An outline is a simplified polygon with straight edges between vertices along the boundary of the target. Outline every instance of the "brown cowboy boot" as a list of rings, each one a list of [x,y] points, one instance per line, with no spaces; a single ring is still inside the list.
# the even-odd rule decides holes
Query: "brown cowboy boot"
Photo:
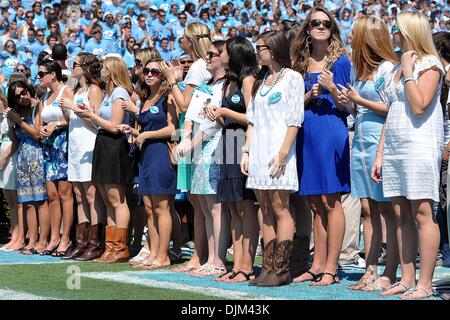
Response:
[[[128,248],[128,228],[115,228],[114,244],[113,249],[111,253],[108,258],[108,262],[113,263],[123,262],[127,262],[130,258],[130,254]]]
[[[274,239],[268,242],[264,248],[262,267],[262,271],[258,277],[249,281],[249,285],[254,286],[254,285],[258,285],[261,281],[265,281],[265,280],[271,271],[272,267],[274,254],[276,243],[276,239]]]
[[[85,223],[81,223],[76,226],[76,246],[74,250],[68,255],[67,255],[61,258],[63,259],[73,259],[82,255],[86,249],[88,236],[88,232],[90,224],[89,222],[83,222]]]
[[[291,283],[292,279],[290,275],[289,266],[289,262],[292,251],[293,243],[291,240],[284,240],[278,243],[277,243],[274,255],[272,269],[268,276],[264,280],[259,282],[256,286],[268,287],[272,287],[285,285]]]
[[[81,256],[77,257],[76,260],[83,261],[88,261],[96,259],[101,257],[105,250],[102,245],[102,241],[104,232],[104,224],[97,224],[89,227],[88,239],[88,243],[84,252]]]
[[[105,238],[105,250],[101,257],[92,261],[102,263],[108,263],[109,261],[109,257],[113,251],[113,247],[115,232],[116,227],[112,226],[108,226],[106,227]]]

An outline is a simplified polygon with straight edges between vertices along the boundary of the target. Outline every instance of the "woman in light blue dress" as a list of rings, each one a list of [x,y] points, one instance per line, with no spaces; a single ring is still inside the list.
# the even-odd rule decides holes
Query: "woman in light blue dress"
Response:
[[[352,55],[353,63],[352,78],[354,86],[340,86],[341,91],[356,107],[355,133],[353,141],[351,156],[351,193],[353,198],[360,199],[364,217],[363,223],[366,265],[366,272],[356,284],[349,287],[354,290],[374,290],[387,288],[395,280],[398,261],[398,250],[396,243],[395,217],[388,198],[383,195],[382,185],[371,180],[371,169],[375,161],[379,140],[388,111],[384,96],[384,89],[390,78],[391,72],[397,59],[389,40],[389,33],[387,27],[380,19],[364,17],[357,20],[353,32]],[[378,255],[382,240],[382,234],[381,215],[385,218],[387,230],[388,261],[382,277],[378,278],[377,269]]]

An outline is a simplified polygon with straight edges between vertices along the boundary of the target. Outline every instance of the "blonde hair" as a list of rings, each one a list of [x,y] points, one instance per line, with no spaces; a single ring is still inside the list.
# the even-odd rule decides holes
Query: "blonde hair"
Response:
[[[357,20],[353,28],[352,41],[352,61],[356,70],[356,79],[363,81],[369,80],[374,72],[383,61],[389,61],[394,64],[397,63],[397,57],[394,52],[390,40],[390,35],[386,24],[381,20],[374,17],[363,16]]]
[[[125,63],[121,58],[115,57],[107,57],[103,62],[103,67],[108,70],[110,74],[108,82],[106,86],[107,91],[109,94],[117,87],[121,87],[125,88],[130,95],[133,93],[133,88],[128,73],[128,69]]]
[[[433,55],[439,58],[437,51],[433,42],[431,28],[430,30],[429,21],[427,17],[421,13],[417,12],[402,12],[397,17],[397,21],[399,28],[404,40],[403,46],[404,52],[414,50],[417,54],[419,59],[427,55]]]
[[[211,38],[210,29],[205,25],[197,22],[193,22],[186,27],[185,31],[185,35],[191,40],[193,47],[193,54],[198,58],[202,58],[203,60],[207,60],[207,52],[211,44]]]
[[[148,48],[146,48],[140,49],[136,52],[135,57],[140,60],[143,66],[147,65],[147,61],[155,59],[162,59],[160,54],[159,52],[156,48],[152,47]]]
[[[317,12],[321,12],[327,15],[332,24],[330,31],[331,35],[329,39],[329,43],[326,64],[324,68],[329,70],[341,55],[346,55],[345,47],[340,37],[340,33],[338,25],[332,15],[325,9],[321,7],[314,7],[303,22],[299,31],[293,43],[292,47],[291,56],[293,59],[292,68],[304,76],[307,71],[309,63],[309,59],[311,55],[313,47],[311,42],[306,40],[311,38],[308,32],[310,28],[309,25],[313,14]]]

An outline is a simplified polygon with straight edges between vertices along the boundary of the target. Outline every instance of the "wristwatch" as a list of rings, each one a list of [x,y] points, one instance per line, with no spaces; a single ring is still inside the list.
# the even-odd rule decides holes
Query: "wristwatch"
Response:
[[[168,86],[168,90],[170,91],[174,88],[173,87],[177,85],[177,84],[176,80],[175,82],[169,84]]]
[[[241,149],[241,153],[249,153],[249,147],[245,146],[242,146]]]
[[[60,129],[62,125],[61,121],[57,121],[56,124],[56,129]]]

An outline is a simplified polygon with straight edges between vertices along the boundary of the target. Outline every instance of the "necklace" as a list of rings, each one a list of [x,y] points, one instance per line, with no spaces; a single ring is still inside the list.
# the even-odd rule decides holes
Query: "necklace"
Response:
[[[271,91],[274,86],[278,81],[281,75],[285,68],[284,66],[277,74],[276,78],[274,80],[267,91],[264,93],[263,94],[263,89],[261,86],[260,92],[259,90],[260,96],[264,97]],[[263,85],[267,86],[265,83],[267,79],[267,76],[269,72],[267,72],[263,80]]]

